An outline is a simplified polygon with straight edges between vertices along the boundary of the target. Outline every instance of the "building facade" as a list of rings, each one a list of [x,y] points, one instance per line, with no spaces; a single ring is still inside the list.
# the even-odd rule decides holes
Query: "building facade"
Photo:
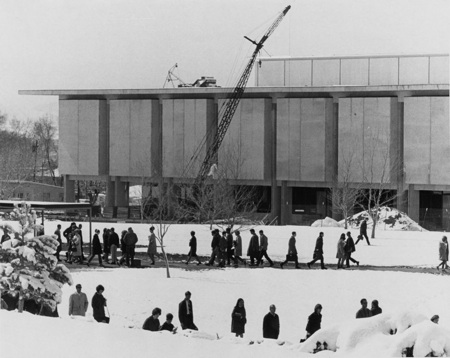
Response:
[[[272,215],[282,224],[305,224],[332,213],[326,194],[345,172],[351,172],[353,182],[367,182],[367,173],[371,173],[371,183],[387,182],[389,189],[402,192],[395,205],[421,224],[427,214],[433,218],[433,225],[440,229],[450,229],[450,128],[449,105],[449,56],[438,54],[402,56],[365,56],[318,58],[261,58],[255,67],[255,86],[246,89],[220,149],[218,157],[219,166],[232,158],[237,165],[235,184],[259,186],[267,199]],[[107,184],[107,206],[128,206],[128,185],[142,182],[143,177],[159,180],[185,181],[196,177],[207,147],[197,150],[207,134],[214,131],[223,102],[231,88],[177,88],[173,89],[127,90],[59,90],[21,91],[22,94],[59,95],[59,170],[65,177],[65,201],[74,200],[74,180],[104,180]]]

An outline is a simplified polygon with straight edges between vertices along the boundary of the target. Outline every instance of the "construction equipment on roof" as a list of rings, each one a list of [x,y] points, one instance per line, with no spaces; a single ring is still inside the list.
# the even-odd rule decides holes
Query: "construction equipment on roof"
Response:
[[[165,88],[167,83],[171,83],[173,88],[175,88],[174,82],[178,82],[177,87],[181,88],[192,87],[218,87],[216,84],[216,78],[208,76],[203,76],[199,79],[196,80],[193,84],[189,84],[185,82],[175,73],[175,69],[178,68],[178,64],[176,62],[175,65],[170,68],[167,75],[163,88]]]

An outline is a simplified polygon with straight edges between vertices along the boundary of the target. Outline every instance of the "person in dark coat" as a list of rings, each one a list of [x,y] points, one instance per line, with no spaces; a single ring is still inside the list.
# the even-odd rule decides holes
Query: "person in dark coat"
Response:
[[[247,254],[250,258],[251,264],[249,265],[254,266],[255,264],[255,259],[258,259],[259,253],[259,241],[258,237],[255,233],[255,229],[250,229],[251,237],[248,249]]]
[[[346,266],[347,268],[350,267],[349,261],[350,262],[351,261],[359,266],[359,261],[356,260],[351,257],[352,253],[355,252],[355,245],[352,237],[350,232],[347,232],[347,239],[344,248],[345,248],[346,258]]]
[[[286,256],[286,260],[280,264],[280,266],[283,270],[283,266],[289,262],[290,261],[294,261],[295,263],[295,267],[296,269],[300,269],[300,267],[298,261],[298,255],[296,247],[296,232],[292,232],[292,234],[289,240],[288,247],[288,253]]]
[[[60,260],[60,255],[59,257],[62,248],[61,231],[61,225],[59,224],[57,225],[57,229],[54,233],[55,236],[56,234],[56,238],[58,242],[58,247],[57,247],[55,255],[59,263]]]
[[[233,237],[231,232],[231,228],[227,228],[226,231],[227,249],[226,248],[227,260],[227,264],[228,266],[231,264],[231,260],[235,261],[234,257],[233,256]]]
[[[321,264],[321,269],[327,269],[324,264],[323,247],[323,239],[324,233],[320,232],[318,237],[316,241],[315,249],[313,255],[313,260],[307,263],[308,268],[311,268],[311,265],[315,263],[316,261],[320,260]]]
[[[306,333],[306,337],[305,341],[307,339],[317,331],[321,329],[321,323],[322,317],[321,313],[322,309],[322,305],[320,304],[316,304],[314,311],[308,318],[306,329],[307,335]]]
[[[367,301],[364,297],[360,302],[362,307],[357,311],[356,316],[357,319],[362,318],[372,317],[371,311],[367,308]]]
[[[172,323],[173,317],[174,316],[170,313],[169,312],[166,316],[166,320],[160,328],[161,331],[165,330],[169,331],[173,333],[176,333],[176,329]]]
[[[191,258],[194,257],[196,258],[198,262],[197,265],[200,265],[201,263],[201,262],[198,257],[196,252],[197,250],[197,241],[194,230],[190,232],[191,236],[189,243],[190,251],[189,249],[188,258],[185,264],[188,264]]]
[[[227,254],[227,247],[228,243],[227,242],[226,231],[222,231],[222,236],[220,236],[219,247],[219,267],[224,267],[225,265],[225,261]]]
[[[369,237],[368,239],[367,230],[367,218],[364,218],[360,226],[360,234],[355,244],[356,246],[360,240],[366,239],[368,245],[370,246]]]
[[[79,224],[78,229],[78,233],[80,240],[80,245],[81,249],[80,250],[81,255],[80,258],[80,262],[83,263],[83,261],[87,258],[84,256],[83,247],[84,244],[83,239],[82,228],[82,224]]]
[[[70,247],[70,241],[71,235],[77,228],[75,222],[72,222],[70,226],[64,230],[63,235],[66,239],[67,241],[67,243]]]
[[[280,330],[280,325],[279,316],[274,312],[276,312],[276,308],[274,304],[272,304],[271,306],[270,304],[270,309],[269,313],[266,314],[263,321],[263,338],[278,339],[279,334]]]
[[[109,317],[106,317],[105,312],[105,308],[107,304],[107,299],[103,296],[104,288],[101,284],[96,287],[96,292],[92,298],[91,303],[91,305],[93,309],[93,316],[96,321],[102,323],[109,323]]]
[[[122,252],[122,256],[118,262],[119,266],[121,265],[125,262],[126,258],[126,245],[124,241],[125,235],[126,237],[127,231],[125,230],[124,229],[121,233],[120,243],[120,247]]]
[[[161,314],[161,309],[157,307],[152,310],[152,316],[148,317],[145,321],[142,328],[144,330],[153,331],[159,331],[160,329],[160,325],[159,318]]]
[[[375,316],[382,313],[382,309],[379,307],[379,303],[378,300],[373,300],[371,306],[371,316]]]
[[[211,231],[212,236],[211,247],[212,251],[210,259],[208,263],[205,264],[208,266],[213,266],[216,258],[218,255],[220,258],[219,251],[220,237],[219,230],[217,229],[215,229]]]
[[[133,267],[134,265],[135,249],[136,244],[138,241],[137,235],[136,235],[131,227],[129,227],[127,233],[124,238],[124,242],[126,246],[126,263],[128,267]]]
[[[92,244],[92,253],[88,260],[87,261],[87,266],[89,266],[91,262],[95,255],[97,255],[99,264],[101,267],[105,267],[104,266],[102,262],[102,256],[101,258],[102,253],[102,249],[99,237],[100,230],[96,229],[95,228],[95,233],[93,237]]]
[[[183,330],[187,329],[198,330],[196,326],[193,321],[193,307],[191,299],[190,301],[191,295],[191,294],[188,290],[185,294],[185,298],[184,300],[180,302],[179,306],[178,315],[181,326]]]
[[[247,321],[246,318],[246,311],[244,305],[244,300],[241,298],[239,298],[232,312],[232,316],[231,331],[233,333],[235,333],[236,337],[240,337],[243,338],[243,334],[245,333],[245,325]]]
[[[111,228],[110,231],[109,240],[109,244],[111,255],[111,264],[116,264],[118,263],[117,256],[117,250],[120,244],[118,234],[116,233],[114,228]]]
[[[110,253],[110,246],[109,239],[110,233],[108,229],[106,228],[104,228],[102,237],[103,241],[103,247],[104,257],[105,262],[109,263],[109,259],[108,257]]]
[[[446,236],[444,236],[439,244],[439,259],[441,262],[437,267],[438,271],[440,267],[442,267],[442,271],[449,267],[447,263],[447,262],[449,258],[449,250],[448,241]]]

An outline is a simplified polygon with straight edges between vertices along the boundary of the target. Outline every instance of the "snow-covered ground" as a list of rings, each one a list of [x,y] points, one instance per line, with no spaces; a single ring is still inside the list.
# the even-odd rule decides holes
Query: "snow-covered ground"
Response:
[[[304,338],[307,319],[317,302],[323,305],[322,330],[308,340],[308,345],[325,339],[329,346],[340,345],[335,356],[376,357],[391,355],[404,340],[407,332],[402,331],[411,323],[423,321],[422,326],[414,326],[430,345],[430,333],[437,345],[446,343],[450,352],[450,312],[448,303],[450,288],[448,276],[391,272],[319,270],[237,269],[194,271],[171,269],[172,278],[167,279],[163,268],[149,269],[101,269],[73,272],[74,282],[81,283],[90,300],[98,284],[103,283],[111,317],[111,325],[98,324],[93,320],[91,307],[86,318],[73,319],[68,316],[68,297],[75,289],[66,285],[63,290],[63,301],[58,308],[61,318],[55,319],[1,311],[1,349],[5,356],[27,356],[42,357],[53,356],[52,352],[59,352],[66,357],[117,357],[129,355],[155,354],[166,357],[210,357],[213,351],[216,357],[245,356],[256,355],[260,357],[293,357],[310,347],[298,344],[300,338]],[[145,332],[140,329],[154,307],[160,307],[163,312],[161,324],[167,312],[174,313],[174,325],[179,325],[177,317],[178,303],[183,299],[186,289],[192,292],[195,322],[201,331],[197,337],[185,337],[182,332],[176,335]],[[256,343],[262,339],[262,320],[272,302],[276,305],[281,324],[280,340],[287,342],[280,347],[273,342]],[[232,309],[240,296],[245,300],[248,321],[244,340],[234,339],[230,331]],[[380,316],[358,321],[353,317],[360,306],[359,301],[363,296],[369,300],[378,299],[384,313]],[[439,327],[427,324],[433,314],[440,314]],[[388,327],[400,329],[396,335],[389,335]],[[255,344],[248,346],[248,340],[254,340]],[[27,337],[25,345],[22,337]],[[216,341],[217,333],[221,339]]]
[[[69,295],[75,291],[75,287],[63,286],[63,302],[58,307],[60,319],[33,316],[23,313],[0,311],[0,356],[23,356],[46,357],[60,354],[66,357],[118,357],[128,355],[156,354],[165,357],[223,357],[256,355],[260,357],[294,357],[308,356],[316,342],[326,340],[330,347],[338,347],[337,352],[321,352],[319,356],[364,357],[401,356],[401,348],[415,343],[416,352],[440,351],[450,352],[450,276],[386,271],[352,270],[280,270],[266,267],[262,269],[239,268],[235,269],[189,271],[181,269],[171,269],[171,278],[167,280],[164,268],[136,269],[94,269],[72,272],[74,283],[81,283],[90,300],[98,283],[104,285],[111,318],[111,325],[93,323],[91,307],[86,318],[71,318],[67,315]],[[432,267],[438,265],[438,242],[444,233],[426,232],[380,231],[370,246],[359,242],[355,256],[361,263],[383,266],[407,265]],[[290,231],[296,231],[300,262],[310,261],[318,231],[325,232],[325,261],[335,263],[336,243],[343,228],[319,228],[292,226],[273,227],[261,227],[269,238],[269,255],[277,261],[285,257]],[[154,307],[162,308],[161,324],[167,312],[174,313],[174,325],[179,325],[177,317],[178,303],[183,299],[186,289],[192,292],[195,321],[201,332],[193,334],[180,331],[177,335],[147,332],[140,329]],[[190,230],[197,232],[199,254],[210,254],[210,227],[198,225],[172,225],[166,236],[166,250],[171,253],[187,253]],[[276,306],[281,322],[280,345],[270,341],[262,342],[262,320],[272,302]],[[245,301],[248,322],[244,339],[234,339],[230,331],[232,309],[241,296]],[[302,346],[298,340],[304,337],[307,318],[317,302],[323,305],[322,329]],[[363,297],[370,302],[377,298],[383,310],[383,315],[358,321],[354,318]],[[149,225],[113,224],[117,232],[132,225],[142,244],[146,244]],[[46,234],[55,231],[57,222],[46,222]],[[428,319],[435,314],[440,314],[440,325],[431,324]],[[101,229],[112,225],[95,223],[92,227]],[[249,234],[243,233],[244,249],[248,244]],[[88,224],[83,222],[85,241],[88,236]],[[399,329],[396,335],[388,334],[391,328]],[[358,231],[351,230],[355,238]]]

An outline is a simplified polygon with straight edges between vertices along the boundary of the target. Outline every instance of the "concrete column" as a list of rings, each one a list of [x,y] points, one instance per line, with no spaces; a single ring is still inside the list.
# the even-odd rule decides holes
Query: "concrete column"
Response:
[[[408,194],[406,189],[404,170],[404,96],[400,96],[397,98],[391,98],[391,122],[390,126],[391,130],[390,145],[391,175],[391,182],[396,183],[397,189],[396,208],[405,213],[408,209]]]
[[[281,206],[280,225],[285,225],[290,224],[292,215],[292,188],[287,186],[287,182],[286,181],[282,181],[281,186]]]
[[[413,220],[419,223],[419,219],[420,199],[420,192],[417,190],[413,190],[413,185],[409,185],[408,196],[408,216]]]
[[[121,182],[119,178],[120,177],[117,177],[115,183],[115,206],[122,207],[128,206],[129,204],[129,190],[128,183],[126,182]]]
[[[74,202],[75,200],[75,182],[74,180],[70,180],[68,179],[69,177],[68,175],[64,175],[64,201],[67,202]]]
[[[341,211],[335,204],[332,200],[331,200],[330,206],[331,216],[334,220],[339,221],[345,218],[344,217]],[[330,190],[336,190],[332,188],[331,188]],[[333,195],[332,193],[329,195]]]
[[[447,231],[448,233],[450,230],[450,194],[444,194],[443,197],[443,230]]]
[[[277,99],[273,99],[271,112],[270,116],[271,130],[271,150],[272,148],[271,157],[271,197],[271,221],[278,217],[277,222],[281,225],[281,191],[277,184],[277,150],[276,152],[277,144]]]
[[[113,207],[115,204],[115,182],[111,180],[111,176],[110,178],[109,176],[106,182],[106,201],[105,206],[108,207]]]

